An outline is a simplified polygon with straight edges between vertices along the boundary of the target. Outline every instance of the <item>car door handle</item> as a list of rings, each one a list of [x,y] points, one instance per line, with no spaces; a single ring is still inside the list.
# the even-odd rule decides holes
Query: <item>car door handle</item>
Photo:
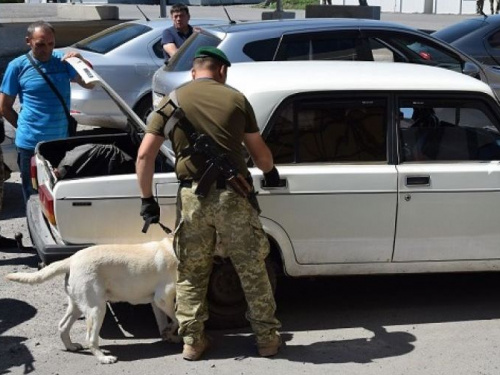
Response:
[[[260,181],[261,189],[266,190],[272,190],[283,189],[288,187],[287,179],[280,179],[279,182],[278,186],[273,186],[271,187],[266,185],[266,183],[264,179],[261,179]]]
[[[412,177],[407,176],[406,179],[406,186],[430,186],[430,176],[410,176]]]

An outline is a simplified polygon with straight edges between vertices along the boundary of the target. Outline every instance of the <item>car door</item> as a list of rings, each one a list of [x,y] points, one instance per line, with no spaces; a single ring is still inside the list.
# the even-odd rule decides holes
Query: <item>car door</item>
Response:
[[[388,163],[387,153],[388,99],[382,95],[351,95],[303,94],[290,98],[278,107],[263,134],[285,184],[280,188],[265,189],[257,182],[258,196],[263,210],[262,216],[273,221],[285,231],[291,242],[296,260],[300,264],[356,263],[369,262],[389,262],[392,256],[396,213],[397,179],[395,166]]]
[[[500,233],[498,227],[500,220],[500,139],[498,106],[491,98],[447,93],[441,95],[401,95],[398,100],[400,118],[398,126],[401,162],[398,166],[398,209],[394,261],[438,261],[492,259],[500,259]]]

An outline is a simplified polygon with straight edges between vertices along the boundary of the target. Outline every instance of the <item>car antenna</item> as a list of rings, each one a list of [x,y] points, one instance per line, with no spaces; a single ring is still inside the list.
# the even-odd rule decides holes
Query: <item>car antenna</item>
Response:
[[[230,24],[235,24],[237,23],[233,20],[231,18],[229,14],[221,0],[219,0],[220,3],[228,19]]]
[[[146,21],[151,21],[147,16],[138,5],[136,5],[137,9],[141,12],[144,17]]]

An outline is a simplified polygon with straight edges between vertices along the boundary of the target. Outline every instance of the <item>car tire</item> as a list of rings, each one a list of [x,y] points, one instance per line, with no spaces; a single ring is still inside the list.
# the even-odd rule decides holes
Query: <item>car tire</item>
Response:
[[[218,258],[214,264],[208,287],[207,297],[209,308],[209,319],[206,324],[208,328],[215,329],[226,329],[246,327],[250,324],[245,317],[247,309],[247,305],[239,278],[229,258],[223,259]],[[276,267],[272,260],[269,256],[266,260],[266,266],[273,293],[275,293],[277,284]]]
[[[145,124],[147,119],[147,118],[152,111],[153,107],[151,93],[149,93],[140,100],[136,106],[135,105],[134,111]]]

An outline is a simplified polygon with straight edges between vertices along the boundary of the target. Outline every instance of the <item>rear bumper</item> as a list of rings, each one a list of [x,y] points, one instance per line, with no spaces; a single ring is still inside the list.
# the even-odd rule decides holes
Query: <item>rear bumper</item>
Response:
[[[62,242],[57,242],[54,237],[47,222],[43,216],[38,195],[32,195],[27,202],[27,209],[26,213],[29,232],[33,245],[37,252],[43,263],[48,264],[68,257],[72,255],[76,252],[91,245],[92,244],[87,244],[69,245]]]

